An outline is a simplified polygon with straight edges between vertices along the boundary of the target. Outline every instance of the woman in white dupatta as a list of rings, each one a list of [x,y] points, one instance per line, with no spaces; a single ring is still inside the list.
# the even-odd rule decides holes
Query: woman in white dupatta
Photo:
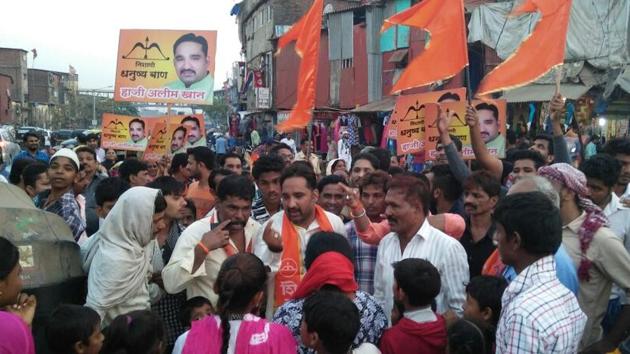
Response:
[[[106,218],[99,231],[94,235],[95,249],[89,266],[88,291],[86,305],[96,310],[101,317],[103,327],[109,324],[116,316],[136,310],[145,310],[150,308],[150,303],[148,283],[151,272],[150,263],[151,254],[146,251],[147,247],[161,230],[165,228],[164,215],[167,202],[158,190],[144,187],[134,187],[125,192],[119,199]]]

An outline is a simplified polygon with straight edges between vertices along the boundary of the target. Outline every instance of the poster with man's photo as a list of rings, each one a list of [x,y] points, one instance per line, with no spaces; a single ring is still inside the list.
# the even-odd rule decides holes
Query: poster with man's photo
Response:
[[[490,154],[499,158],[505,158],[506,128],[506,101],[502,99],[492,100],[488,99],[482,100],[472,100],[471,104],[477,110],[478,122],[482,138]],[[453,141],[458,140],[462,143],[462,158],[469,160],[475,159],[474,153],[472,148],[469,128],[465,120],[467,105],[466,101],[454,102],[442,103],[440,113],[442,118],[446,120],[449,134]],[[445,162],[446,157],[444,151],[440,138],[436,116],[434,120],[436,124],[427,124],[425,133],[427,149],[425,151],[425,159],[429,160]]]
[[[172,155],[176,153],[185,153],[189,147],[206,146],[205,131],[205,122],[202,114],[190,115],[177,115],[140,118],[136,117],[122,116],[105,113],[103,116],[102,137],[103,148],[112,148],[116,150],[143,151],[145,160],[157,160],[165,155]]]
[[[104,149],[112,148],[116,150],[139,151],[143,151],[147,148],[149,133],[148,128],[144,118],[138,117],[110,114],[112,113],[104,113],[102,119],[101,142]]]
[[[217,31],[171,30],[150,30],[134,29],[120,31],[114,99],[118,101],[212,105],[213,100],[215,62]]]

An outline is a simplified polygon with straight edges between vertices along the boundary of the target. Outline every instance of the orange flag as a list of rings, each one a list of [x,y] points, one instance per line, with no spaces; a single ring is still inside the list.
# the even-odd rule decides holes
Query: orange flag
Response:
[[[477,91],[477,96],[483,96],[493,92],[516,88],[535,81],[554,67],[563,64],[567,32],[572,0],[526,0],[512,15],[517,15],[537,11],[541,11],[541,18],[529,37],[523,41],[517,50],[483,79]]]
[[[468,58],[463,0],[424,0],[419,3],[385,20],[381,30],[384,31],[393,25],[406,25],[421,28],[430,33],[430,41],[426,46],[424,51],[418,57],[414,58],[392,88],[392,93],[415,87],[424,86],[454,76],[468,65]]]
[[[316,85],[318,68],[321,26],[322,22],[323,4],[323,0],[315,0],[308,12],[285,34],[278,40],[278,49],[280,50],[290,43],[296,40],[295,50],[301,59],[298,76],[297,89],[297,101],[292,110],[287,120],[277,125],[276,130],[283,132],[304,128],[312,118],[312,112],[315,105],[316,93]]]

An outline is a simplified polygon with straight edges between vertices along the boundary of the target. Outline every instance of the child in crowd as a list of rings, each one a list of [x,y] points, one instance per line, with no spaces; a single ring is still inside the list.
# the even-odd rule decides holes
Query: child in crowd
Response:
[[[48,170],[48,174],[51,184],[51,189],[41,193],[37,196],[36,206],[41,209],[58,215],[63,218],[65,222],[70,228],[76,242],[86,229],[86,222],[81,216],[80,208],[75,198],[74,185],[77,182],[80,169],[80,163],[77,154],[73,151],[66,148],[61,149],[51,158]]]
[[[187,328],[190,328],[193,321],[199,320],[214,312],[212,305],[208,299],[204,297],[200,296],[196,296],[187,300],[182,306],[180,313],[180,321],[183,326]]]
[[[101,320],[98,314],[92,308],[76,305],[69,305],[65,304],[60,306],[53,312],[46,328],[46,339],[51,352],[57,354],[98,354],[103,346],[104,335],[101,333],[100,324]]]
[[[47,173],[48,167],[46,164],[39,162],[35,162],[25,167],[22,173],[22,178],[24,186],[26,192],[31,198],[35,198],[38,194],[50,189],[50,180]]]
[[[446,346],[446,326],[444,318],[432,311],[431,304],[440,291],[441,285],[440,275],[437,269],[429,262],[423,259],[409,258],[394,264],[394,299],[404,305],[404,313],[396,325],[385,331],[380,342],[380,348],[383,353],[401,354],[408,352],[409,348],[414,348],[414,352],[429,354],[433,353],[438,354],[444,353]]]
[[[96,212],[99,218],[99,227],[115,204],[118,199],[129,187],[129,185],[119,177],[111,177],[100,181],[96,188],[95,192]]]
[[[486,276],[483,275],[472,278],[466,288],[466,301],[464,305],[464,319],[475,320],[478,322],[483,322],[489,327],[494,329],[497,326],[500,316],[502,304],[501,300],[504,291],[508,285],[506,280],[502,277]]]
[[[492,337],[491,331],[484,323],[473,320],[460,319],[448,328],[448,344],[446,354],[489,354],[494,353],[493,347],[491,343]]]
[[[181,307],[179,320],[186,329],[190,329],[193,322],[204,318],[214,312],[212,305],[207,298],[201,296],[197,296],[187,300]],[[187,336],[182,334],[177,339],[174,346],[178,348],[183,348]]]
[[[125,315],[121,315],[115,318],[110,325],[103,332],[105,336],[104,344],[100,354],[162,354],[164,351],[165,330],[161,318],[156,314],[147,310],[133,311]]]
[[[358,309],[350,299],[342,293],[322,290],[307,298],[303,306],[303,315],[300,332],[302,341],[306,347],[316,350],[317,354],[344,354],[349,353],[360,326],[360,319]],[[377,354],[381,352],[372,343],[365,343],[350,352],[354,354]]]

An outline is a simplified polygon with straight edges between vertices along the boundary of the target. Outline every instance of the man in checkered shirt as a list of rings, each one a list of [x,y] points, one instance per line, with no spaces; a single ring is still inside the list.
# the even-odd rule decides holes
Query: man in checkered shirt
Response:
[[[496,335],[496,353],[577,353],[587,318],[580,308],[574,294],[561,284],[556,276],[554,255],[562,241],[562,224],[559,211],[545,195],[539,192],[528,192],[508,196],[499,203],[494,213],[497,229],[494,237],[503,263],[514,267],[518,275],[506,289],[502,298],[503,308]]]

